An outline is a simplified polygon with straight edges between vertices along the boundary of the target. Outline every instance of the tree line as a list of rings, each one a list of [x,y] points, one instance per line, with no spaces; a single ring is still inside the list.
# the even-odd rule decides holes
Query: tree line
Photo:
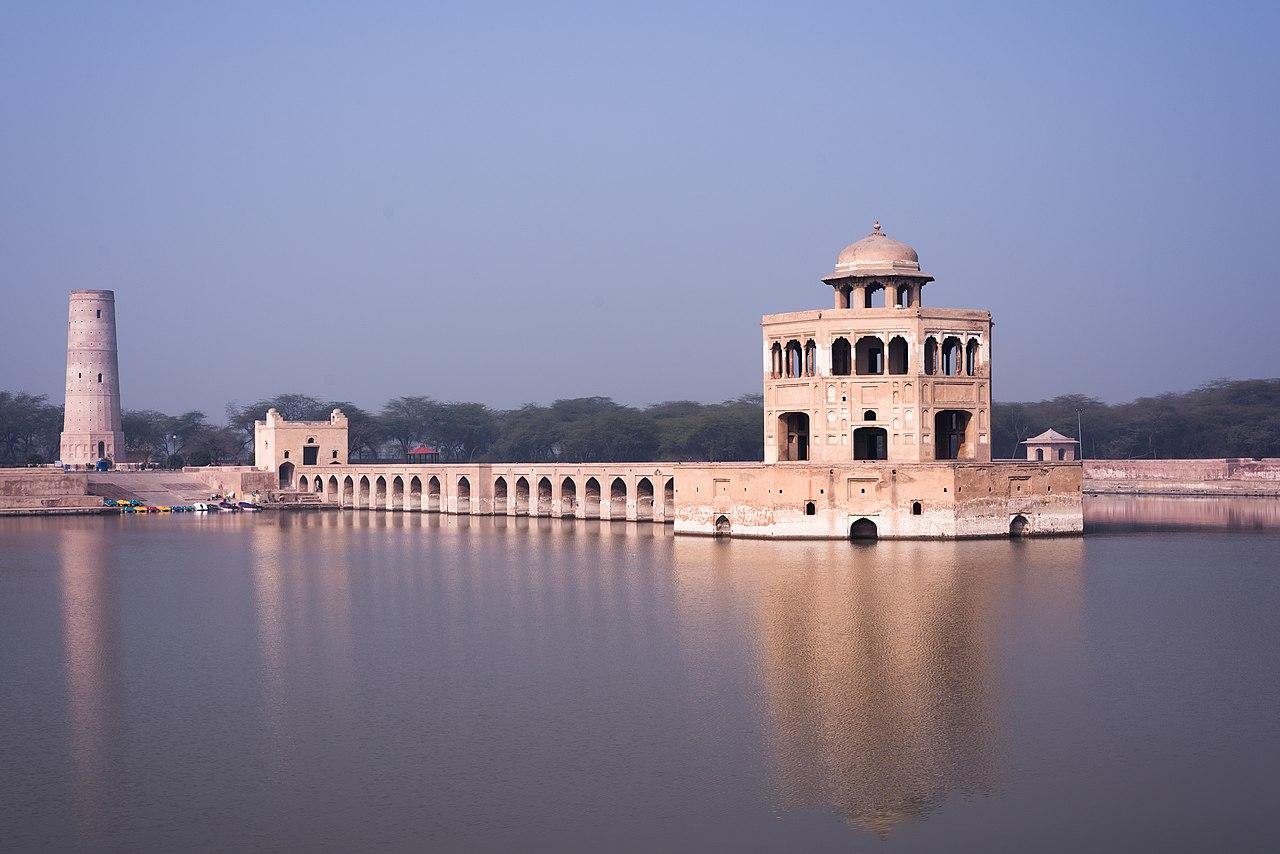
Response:
[[[401,459],[419,443],[436,448],[443,461],[611,462],[618,461],[757,461],[763,458],[763,402],[759,394],[711,404],[675,400],[640,408],[622,405],[606,397],[575,398],[499,411],[475,402],[442,402],[426,396],[396,397],[375,413],[347,401],[329,401],[301,394],[285,394],[244,405],[228,404],[223,425],[214,423],[200,410],[173,415],[151,410],[130,410],[122,414],[129,457],[167,466],[251,463],[254,425],[273,406],[288,420],[327,420],[332,408],[341,408],[349,419],[349,456],[354,460]],[[1113,405],[1082,395],[1060,396],[1047,401],[995,403],[992,415],[993,457],[1024,457],[1020,442],[1049,428],[1076,437],[1078,415],[1087,458],[1280,457],[1280,379],[1213,382],[1187,393],[1170,393]],[[58,458],[63,409],[40,395],[0,391],[0,465],[43,464]]]

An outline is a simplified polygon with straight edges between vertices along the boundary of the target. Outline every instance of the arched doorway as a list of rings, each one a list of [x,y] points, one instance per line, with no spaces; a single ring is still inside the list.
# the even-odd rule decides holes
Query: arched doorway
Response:
[[[832,356],[832,374],[836,376],[846,376],[852,374],[852,348],[848,339],[844,337],[838,337],[833,341],[831,350]]]
[[[411,509],[417,511],[424,509],[422,505],[422,482],[418,476],[414,475],[411,479],[409,485],[409,504],[407,509]]]
[[[278,473],[279,477],[279,488],[284,489],[289,488],[293,480],[294,472],[295,468],[293,463],[289,462],[285,462],[280,465]]]
[[[778,427],[778,460],[783,461],[803,461],[809,459],[809,435],[810,425],[808,413],[799,412],[788,412],[779,414]]]
[[[880,375],[884,373],[884,345],[880,337],[870,336],[863,336],[856,341],[855,348],[855,374],[860,375]]]
[[[878,537],[878,529],[875,523],[869,519],[865,518],[861,518],[853,522],[850,527],[849,536],[851,540],[860,541],[875,541]]]
[[[439,512],[441,508],[441,484],[439,478],[433,475],[428,481],[427,490],[427,510],[430,512]]]
[[[374,486],[374,498],[373,507],[376,509],[382,509],[386,508],[387,490],[387,483],[384,476],[379,475],[376,480]]]
[[[969,412],[960,410],[938,410],[935,415],[935,459],[946,460],[973,459],[974,453],[967,437],[967,429],[971,416]]]
[[[305,493],[310,492],[310,479],[305,475],[303,475],[298,478],[298,491]]]
[[[900,336],[895,336],[890,339],[888,350],[888,373],[895,375],[906,375],[909,370],[909,348],[905,339]]]
[[[347,475],[343,480],[341,489],[340,502],[341,506],[345,508],[352,506],[354,497],[354,482],[351,476]]]
[[[401,510],[405,508],[404,499],[404,482],[401,476],[397,475],[393,478],[391,485],[391,501],[387,509],[392,509]]]
[[[339,483],[336,475],[331,475],[329,478],[326,491],[326,498],[331,502],[339,502],[341,498],[339,488]]]
[[[1018,514],[1011,521],[1009,528],[1009,534],[1011,538],[1020,538],[1024,536],[1028,521],[1025,516]]]
[[[950,336],[943,339],[942,346],[942,373],[946,376],[959,376],[962,371],[963,348],[959,338]]]
[[[584,487],[585,504],[584,513],[587,518],[599,518],[601,506],[601,489],[598,480],[593,477],[589,477]]]
[[[355,506],[365,509],[369,509],[370,505],[370,485],[368,477],[362,475],[359,479],[357,505]]]
[[[667,521],[671,521],[674,516],[674,494],[675,490],[673,478],[668,478],[664,487],[664,517]]]
[[[714,530],[715,536],[720,537],[726,537],[730,536],[732,527],[729,518],[725,515],[720,515],[715,519]]]

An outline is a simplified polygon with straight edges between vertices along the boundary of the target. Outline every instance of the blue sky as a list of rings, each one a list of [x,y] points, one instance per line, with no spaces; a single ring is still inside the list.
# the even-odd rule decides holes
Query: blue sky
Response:
[[[717,400],[760,389],[759,315],[829,305],[830,289],[819,281],[843,245],[866,234],[873,219],[920,252],[934,305],[990,308],[995,316],[995,397],[1010,401],[1079,391],[1111,400],[1192,387],[1213,378],[1279,376],[1275,327],[1280,308],[1272,246],[1280,227],[1277,5],[1075,4],[941,5],[882,3],[749,4],[6,4],[0,14],[0,387],[62,396],[66,291],[86,287],[117,290],[125,407],[210,411],[289,389],[374,406],[399,393],[479,400],[498,406],[601,393],[633,404],[680,398]]]

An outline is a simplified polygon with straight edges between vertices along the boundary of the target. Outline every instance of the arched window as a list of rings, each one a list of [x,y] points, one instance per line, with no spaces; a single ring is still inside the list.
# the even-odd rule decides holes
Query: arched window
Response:
[[[865,421],[872,421],[872,422],[876,420],[876,412],[873,410],[865,410],[863,416]]]
[[[887,451],[887,432],[884,428],[870,427],[862,427],[854,430],[854,439],[853,448],[855,460],[887,460],[888,456]]]
[[[900,308],[906,308],[912,306],[912,290],[910,285],[901,285],[896,290],[896,306]]]
[[[884,350],[882,341],[877,337],[865,336],[858,339],[855,348],[855,370],[858,375],[879,375],[884,373]]]
[[[1041,448],[1037,448],[1035,451],[1035,459],[1038,461],[1044,461],[1044,450]]]
[[[969,339],[966,345],[965,352],[965,373],[969,376],[974,376],[977,362],[979,345],[977,339]]]
[[[937,373],[938,345],[936,339],[931,336],[926,339],[924,354],[924,365],[925,373],[929,375],[933,375]]]
[[[782,376],[783,368],[783,357],[782,348],[780,344],[776,342],[771,346],[771,374],[774,378],[778,378]]]
[[[817,350],[815,342],[810,338],[804,345],[804,376],[811,377],[816,375],[816,354]]]
[[[852,288],[846,285],[837,289],[837,308],[846,309],[852,308]]]
[[[102,374],[98,372],[97,377],[97,382],[100,383],[102,382]]]
[[[922,514],[922,506],[921,502],[917,501],[913,502],[911,511],[913,516],[914,515],[918,516]]]
[[[1057,459],[1060,461],[1065,461],[1066,452],[1066,448],[1059,448],[1057,452]]]
[[[816,506],[814,502],[810,501],[805,503],[805,515],[810,516],[816,515]]]
[[[873,282],[866,285],[864,291],[864,307],[869,309],[872,308],[881,308],[885,307],[886,297],[884,284]]]
[[[960,376],[962,366],[961,362],[963,350],[960,340],[952,335],[944,339],[942,346],[942,373],[946,376]]]
[[[792,340],[787,343],[785,350],[786,372],[786,376],[790,378],[799,377],[803,375],[803,364],[802,349],[800,344],[797,340]]]
[[[908,366],[909,362],[907,341],[900,336],[895,336],[889,341],[888,354],[888,370],[889,374],[902,375],[908,373]]]
[[[838,376],[849,376],[852,372],[852,352],[850,343],[847,338],[839,337],[832,342],[832,374]]]

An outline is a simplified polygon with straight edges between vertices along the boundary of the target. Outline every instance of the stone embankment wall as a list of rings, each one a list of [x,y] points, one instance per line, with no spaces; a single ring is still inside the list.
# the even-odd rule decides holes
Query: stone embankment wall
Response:
[[[67,473],[57,469],[9,469],[0,471],[0,515],[19,515],[100,512],[102,508],[102,502],[100,498],[88,494],[87,473]]]
[[[225,495],[233,492],[238,496],[245,496],[255,493],[267,493],[277,488],[277,479],[275,473],[244,466],[209,466],[205,467],[185,467],[182,474],[197,477],[205,483],[211,492]]]
[[[1177,495],[1251,495],[1280,496],[1280,458],[1229,458],[1223,459],[1155,460],[1088,460],[1083,463],[1084,491],[1094,493]]]

